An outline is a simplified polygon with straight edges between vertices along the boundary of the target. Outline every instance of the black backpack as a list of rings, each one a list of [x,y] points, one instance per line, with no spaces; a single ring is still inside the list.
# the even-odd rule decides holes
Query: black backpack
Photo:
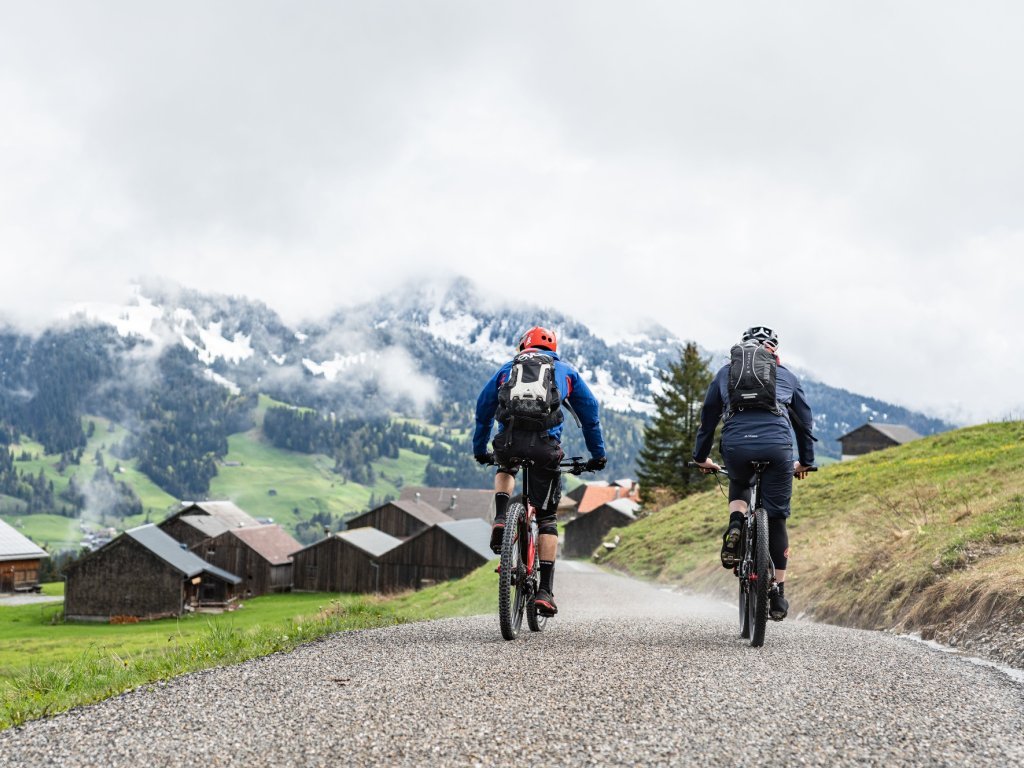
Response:
[[[518,355],[514,358],[509,377],[499,386],[496,419],[507,428],[531,431],[546,431],[562,423],[561,398],[555,375],[555,362],[553,358],[540,352],[527,351]]]
[[[774,354],[757,341],[749,341],[732,346],[729,375],[729,417],[738,411],[750,408],[768,410],[781,415],[782,410],[777,400],[777,360]]]

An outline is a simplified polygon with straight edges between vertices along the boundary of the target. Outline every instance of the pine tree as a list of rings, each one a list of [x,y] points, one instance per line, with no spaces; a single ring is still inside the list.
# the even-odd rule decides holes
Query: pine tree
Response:
[[[713,378],[709,365],[711,358],[702,358],[695,343],[688,342],[682,352],[678,361],[669,365],[661,374],[662,393],[654,395],[656,413],[644,432],[644,444],[638,458],[638,477],[644,504],[652,503],[659,491],[666,492],[674,499],[681,498],[702,488],[698,471],[685,469],[685,463],[690,460],[700,421],[700,413],[704,397]]]

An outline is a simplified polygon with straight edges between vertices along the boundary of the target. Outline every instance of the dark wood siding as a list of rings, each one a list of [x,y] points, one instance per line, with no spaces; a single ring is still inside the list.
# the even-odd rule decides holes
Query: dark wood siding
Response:
[[[128,536],[122,536],[109,545],[74,562],[67,573],[65,592],[65,616],[70,619],[107,619],[112,616],[131,616],[143,618],[152,618],[181,615],[187,594],[183,575]]]
[[[374,592],[377,586],[377,572],[371,563],[376,561],[365,552],[343,540],[332,536],[293,555],[292,581],[294,590],[334,592]]]
[[[348,520],[347,527],[351,529],[362,527],[372,527],[398,538],[407,538],[415,535],[428,527],[425,523],[396,506],[392,504],[386,504]]]
[[[598,546],[607,538],[609,533],[613,528],[626,526],[632,522],[630,518],[607,506],[602,506],[589,513],[581,515],[566,525],[562,553],[566,557],[589,557]]]
[[[40,562],[39,558],[20,560],[10,560],[0,562],[0,592],[28,591],[38,585]]]
[[[898,445],[898,442],[867,425],[865,425],[843,437],[840,441],[842,455],[851,456],[857,456]]]
[[[417,589],[434,583],[463,577],[488,561],[483,557],[447,533],[440,527],[434,526],[423,533],[412,538],[381,556],[380,591],[387,592],[409,589]]]
[[[273,565],[243,541],[229,531],[218,536],[207,540],[195,548],[194,552],[208,562],[241,578],[242,582],[236,588],[236,594],[252,597],[268,594],[277,591],[285,591],[291,587],[292,564]]]

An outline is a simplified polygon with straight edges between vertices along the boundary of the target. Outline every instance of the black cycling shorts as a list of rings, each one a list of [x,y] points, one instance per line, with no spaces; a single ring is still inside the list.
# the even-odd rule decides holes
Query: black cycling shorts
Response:
[[[789,517],[793,478],[793,452],[791,446],[752,446],[741,443],[732,444],[722,441],[722,453],[729,477],[729,501],[744,500],[749,504],[754,477],[753,461],[765,461],[770,462],[762,477],[762,504],[769,518],[784,518]]]
[[[497,472],[515,476],[518,471],[518,460],[529,459],[533,462],[529,469],[529,486],[526,490],[530,501],[538,511],[538,517],[554,515],[561,496],[561,477],[559,471],[559,463],[564,456],[558,440],[543,432],[515,430],[505,430],[495,437],[492,444],[499,467]]]

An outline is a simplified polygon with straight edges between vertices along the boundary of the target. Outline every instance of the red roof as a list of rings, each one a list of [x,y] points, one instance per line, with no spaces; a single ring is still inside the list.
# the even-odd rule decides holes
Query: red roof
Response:
[[[303,546],[277,524],[246,528],[230,529],[230,533],[240,539],[272,565],[280,565],[291,561],[291,554]]]
[[[590,512],[604,504],[619,498],[639,499],[639,488],[635,485],[630,489],[614,486],[609,486],[587,485],[582,497],[579,502],[577,510],[578,514],[584,514]]]

